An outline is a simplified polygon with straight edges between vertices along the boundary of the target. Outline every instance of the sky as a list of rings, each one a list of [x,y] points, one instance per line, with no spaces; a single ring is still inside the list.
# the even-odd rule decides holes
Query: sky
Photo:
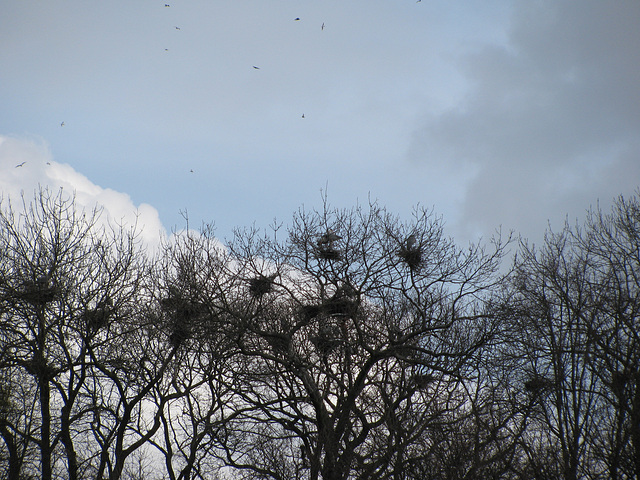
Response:
[[[231,238],[234,227],[266,227],[275,221],[287,223],[298,209],[320,208],[324,193],[333,207],[348,208],[374,200],[407,221],[415,205],[430,207],[443,218],[448,233],[461,243],[492,235],[499,227],[539,242],[548,225],[559,230],[565,219],[580,219],[592,204],[608,210],[615,196],[636,194],[640,181],[640,4],[635,0],[533,0],[529,1],[383,0],[174,0],[158,1],[4,0],[0,5],[0,195],[14,199],[43,185],[74,191],[81,205],[101,204],[113,218],[139,219],[147,238],[184,227],[186,214],[191,227],[214,222],[219,239]]]

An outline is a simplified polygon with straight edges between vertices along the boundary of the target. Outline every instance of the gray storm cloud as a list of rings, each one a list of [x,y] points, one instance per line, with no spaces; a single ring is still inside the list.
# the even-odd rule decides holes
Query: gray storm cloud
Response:
[[[438,116],[431,117],[416,135],[412,156],[424,155],[429,161],[446,162],[451,168],[475,172],[468,182],[458,229],[468,235],[491,232],[500,225],[532,238],[540,239],[549,219],[553,227],[560,228],[565,217],[572,221],[597,201],[604,205],[620,194],[632,194],[640,182],[640,11],[639,2],[597,2],[544,1],[520,3],[515,10],[507,45],[483,47],[462,59],[460,65],[471,86],[467,95],[453,108]]]

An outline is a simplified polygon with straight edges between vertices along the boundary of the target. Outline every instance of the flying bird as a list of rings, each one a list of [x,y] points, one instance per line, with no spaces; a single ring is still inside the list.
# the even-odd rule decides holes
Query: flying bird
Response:
[[[181,30],[180,27],[176,26],[175,27],[176,30]]]
[[[298,21],[301,19],[298,17],[293,20]]]
[[[61,127],[65,126],[65,122],[63,120],[60,124]]]
[[[325,24],[323,21],[321,28],[321,30],[324,30],[325,26]]]
[[[254,65],[253,68],[256,69],[260,69],[260,67]]]
[[[303,112],[302,117],[303,118],[305,118],[305,114]]]
[[[163,5],[166,7],[170,7],[170,5],[168,4]]]
[[[28,162],[24,161],[23,162],[15,166],[15,168],[17,168],[21,167]]]

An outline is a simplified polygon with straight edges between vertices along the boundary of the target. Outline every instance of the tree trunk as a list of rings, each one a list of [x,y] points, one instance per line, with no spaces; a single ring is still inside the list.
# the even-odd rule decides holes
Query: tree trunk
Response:
[[[77,458],[70,432],[70,408],[66,406],[61,409],[61,440],[65,448],[68,464],[68,476],[69,480],[78,480],[78,469]]]
[[[21,462],[18,453],[14,435],[8,429],[5,421],[0,420],[0,434],[3,438],[9,454],[9,463],[7,473],[8,475],[7,480],[20,480]]]
[[[52,480],[52,472],[51,459],[52,455],[51,446],[51,426],[50,403],[50,387],[48,379],[44,375],[40,375],[38,379],[40,394],[41,426],[41,438],[40,442],[41,460],[41,470],[42,480]]]
[[[634,393],[633,404],[631,414],[632,446],[632,450],[634,458],[633,472],[631,477],[640,480],[640,371],[634,374]]]

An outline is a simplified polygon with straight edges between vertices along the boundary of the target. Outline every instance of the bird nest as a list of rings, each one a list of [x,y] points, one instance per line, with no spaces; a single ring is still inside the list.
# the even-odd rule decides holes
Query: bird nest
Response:
[[[527,380],[524,384],[525,390],[532,393],[540,393],[548,388],[552,385],[552,381],[542,376],[535,376]]]
[[[322,309],[324,313],[330,316],[341,316],[352,317],[356,314],[358,306],[357,302],[348,298],[342,297],[340,298],[331,298],[325,301],[322,305]]]
[[[171,326],[172,331],[169,337],[169,342],[173,347],[177,347],[189,338],[191,334],[191,328],[187,323],[179,321],[176,319]]]
[[[302,318],[302,323],[305,325],[311,322],[315,318],[319,316],[322,312],[322,308],[318,305],[305,305],[300,308],[300,315]]]
[[[32,358],[24,363],[24,367],[28,373],[42,379],[49,381],[55,377],[57,373],[56,369],[51,365],[43,358]]]
[[[261,297],[266,294],[272,291],[275,275],[268,276],[260,275],[253,278],[248,279],[249,287],[249,291],[251,295],[257,298]]]
[[[632,380],[632,375],[627,372],[620,372],[616,371],[612,373],[611,382],[612,389],[615,394],[621,397],[626,387]]]
[[[169,295],[169,297],[161,300],[161,307],[169,316],[170,320],[168,325],[170,331],[169,342],[174,346],[178,346],[190,337],[193,331],[193,326],[201,324],[203,319],[209,314],[207,305],[203,303],[178,296]]]
[[[422,263],[422,253],[420,249],[416,247],[408,247],[402,246],[399,251],[398,254],[400,257],[408,266],[412,271],[419,269]]]
[[[13,410],[13,404],[11,400],[11,396],[10,387],[0,384],[0,414],[5,414]]]
[[[344,343],[345,339],[342,337],[342,333],[340,329],[337,325],[323,324],[319,326],[317,335],[312,335],[308,338],[321,356],[325,357],[331,353]]]
[[[90,331],[95,332],[102,328],[107,324],[110,313],[109,309],[104,307],[96,307],[95,309],[87,310],[84,315],[87,326]]]
[[[357,313],[359,305],[356,300],[346,297],[332,297],[319,304],[305,305],[300,308],[300,314],[303,324],[308,324],[314,319],[321,316],[326,317],[336,316],[337,317],[354,317]]]
[[[291,342],[291,337],[287,334],[276,332],[269,332],[264,334],[265,339],[272,349],[274,353],[286,353],[290,350]]]
[[[25,301],[32,304],[45,304],[54,300],[59,293],[59,289],[54,285],[52,285],[46,277],[40,277],[35,281],[28,281],[23,284],[18,296]]]
[[[331,246],[321,246],[317,248],[316,254],[319,259],[330,260],[341,260],[341,255],[340,251],[335,248]]]
[[[427,387],[435,381],[435,377],[430,374],[417,374],[412,377],[413,386],[417,389],[423,389]]]

